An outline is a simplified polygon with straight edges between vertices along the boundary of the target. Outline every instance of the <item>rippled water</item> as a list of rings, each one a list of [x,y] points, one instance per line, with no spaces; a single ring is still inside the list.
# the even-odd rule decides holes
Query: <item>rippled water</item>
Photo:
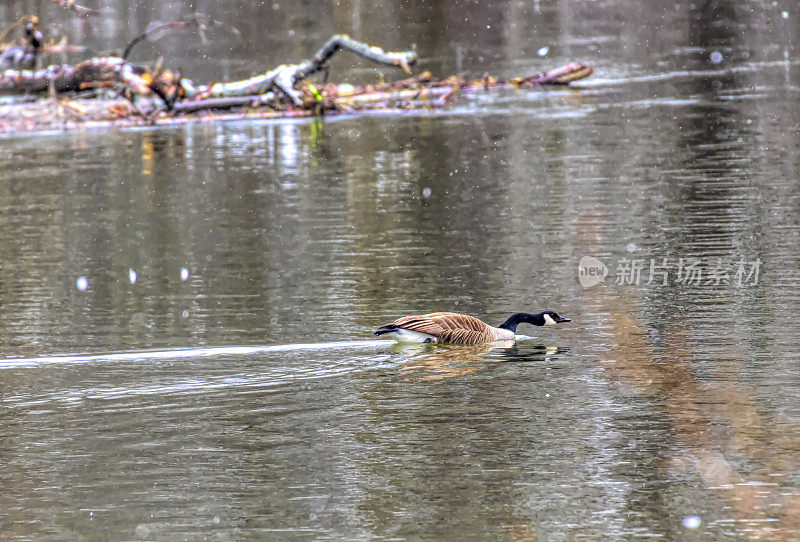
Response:
[[[208,62],[167,39],[164,50],[187,57],[183,67],[197,79],[243,75],[264,64],[254,47],[262,19],[279,62],[310,53],[327,34],[343,29],[393,49],[415,40],[424,65],[446,73],[468,67],[505,76],[532,73],[569,60],[586,61],[598,72],[577,89],[496,93],[463,100],[445,113],[408,113],[365,118],[343,116],[317,121],[274,121],[17,137],[2,140],[0,175],[0,531],[9,539],[337,538],[640,539],[798,539],[800,532],[799,170],[800,108],[795,5],[752,2],[753,12],[722,2],[654,9],[619,1],[500,3],[497,7],[407,8],[366,11],[360,4],[296,12],[278,1],[270,13],[241,11],[239,24],[250,44],[236,61],[212,60],[236,44],[212,40]],[[498,324],[511,311],[552,308],[574,320],[556,328],[519,327],[533,338],[488,348],[405,347],[375,339],[370,330],[402,314],[438,310],[460,310]],[[166,19],[176,4],[145,4],[116,14],[90,38],[141,28],[149,10]],[[605,284],[583,288],[577,266],[588,255],[609,268]],[[374,69],[346,61],[335,76],[371,79]],[[68,23],[73,40],[89,33],[82,25]],[[695,259],[703,277],[684,274]],[[626,269],[642,265],[638,282]]]

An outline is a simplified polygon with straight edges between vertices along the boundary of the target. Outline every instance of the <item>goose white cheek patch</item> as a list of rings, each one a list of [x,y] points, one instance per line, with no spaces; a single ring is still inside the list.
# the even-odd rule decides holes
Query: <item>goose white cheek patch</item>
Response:
[[[544,315],[545,325],[555,325],[557,324],[553,318],[550,315],[546,314]]]

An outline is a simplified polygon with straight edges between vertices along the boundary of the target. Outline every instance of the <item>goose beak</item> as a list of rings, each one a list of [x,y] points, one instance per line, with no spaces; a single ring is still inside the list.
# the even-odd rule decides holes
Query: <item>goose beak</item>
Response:
[[[556,319],[556,323],[569,322],[571,321],[571,319],[566,317],[559,316],[557,320]]]

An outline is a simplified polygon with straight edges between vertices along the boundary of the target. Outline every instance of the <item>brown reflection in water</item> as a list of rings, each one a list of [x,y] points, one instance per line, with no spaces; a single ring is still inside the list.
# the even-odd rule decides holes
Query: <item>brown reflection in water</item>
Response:
[[[672,462],[672,469],[695,471],[701,478],[707,489],[712,490],[730,506],[732,526],[751,539],[782,539],[785,533],[795,533],[800,523],[800,494],[787,492],[780,484],[783,479],[771,475],[793,469],[800,463],[800,429],[792,426],[790,434],[777,435],[770,429],[776,422],[757,408],[754,390],[741,382],[703,383],[694,376],[691,363],[693,351],[686,326],[672,321],[663,335],[664,347],[656,351],[644,326],[636,316],[641,311],[640,300],[630,297],[612,297],[604,287],[596,287],[582,292],[583,299],[596,313],[604,315],[602,325],[611,331],[613,345],[607,354],[614,359],[603,361],[603,367],[609,379],[634,388],[664,410],[674,430],[674,436],[685,448],[685,455]],[[742,368],[730,367],[734,374]]]
[[[412,358],[398,366],[399,373],[407,377],[407,380],[422,381],[433,381],[473,374],[485,368],[490,361],[484,356],[490,352],[500,349],[511,349],[516,341],[499,341],[490,344],[470,346],[450,346],[419,343],[398,343],[392,346],[392,351],[407,354],[412,354]]]
[[[748,355],[733,344],[713,358],[714,374],[724,378],[704,381],[696,376],[697,365],[692,362],[702,355],[702,346],[695,343],[689,317],[666,320],[657,345],[651,338],[651,323],[641,317],[649,303],[635,294],[623,295],[600,286],[580,292],[585,313],[600,315],[599,327],[609,332],[607,359],[600,362],[609,380],[634,389],[663,411],[672,428],[672,435],[685,452],[667,465],[676,474],[697,473],[708,493],[726,502],[729,516],[718,523],[746,538],[778,540],[796,536],[800,525],[800,497],[796,482],[790,488],[784,473],[795,473],[800,462],[800,427],[759,406],[755,389],[737,378]],[[669,253],[678,254],[693,249],[727,255],[731,246],[750,247],[749,239],[760,239],[763,220],[753,219],[763,211],[745,207],[751,199],[741,197],[753,168],[742,168],[743,159],[756,161],[763,153],[748,143],[752,133],[774,134],[770,126],[749,126],[753,116],[758,124],[783,115],[778,109],[754,115],[752,108],[722,100],[719,95],[727,89],[748,87],[739,76],[728,74],[693,80],[690,94],[704,97],[706,102],[689,107],[677,121],[677,132],[682,134],[669,158],[681,164],[683,178],[665,185],[669,191],[664,222],[653,224],[661,233],[666,223],[675,231],[663,241]],[[733,1],[709,0],[691,9],[686,41],[705,49],[696,60],[706,67],[709,50],[722,49],[726,60],[743,46],[759,49],[754,43],[767,37],[756,32],[743,36],[745,15]],[[617,218],[612,208],[594,204],[582,217],[576,242],[580,254],[591,254],[603,232],[611,232]],[[775,241],[765,241],[762,246],[776,245]],[[750,24],[759,25],[755,16]]]

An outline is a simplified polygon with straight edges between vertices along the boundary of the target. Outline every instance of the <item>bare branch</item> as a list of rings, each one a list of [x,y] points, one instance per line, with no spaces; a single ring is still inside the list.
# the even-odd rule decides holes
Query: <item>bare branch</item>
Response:
[[[143,33],[135,37],[126,47],[123,53],[122,58],[126,61],[134,46],[143,40],[155,34],[166,33],[171,30],[181,30],[189,28],[196,28],[205,42],[205,32],[210,27],[221,27],[238,36],[240,34],[239,30],[232,26],[214,19],[204,14],[196,13],[184,20],[170,22],[154,26]]]
[[[53,0],[55,3],[64,8],[72,11],[81,17],[98,16],[102,15],[100,11],[76,4],[73,0]]]
[[[416,62],[417,56],[415,52],[384,52],[381,48],[373,47],[353,39],[346,35],[334,35],[318,50],[313,59],[295,65],[282,65],[268,72],[245,80],[228,83],[218,83],[197,89],[197,98],[242,96],[246,95],[263,94],[274,89],[289,97],[294,105],[298,106],[302,104],[301,94],[294,88],[298,82],[326,68],[328,60],[340,49],[345,49],[374,62],[403,69],[410,73],[409,66]]]

